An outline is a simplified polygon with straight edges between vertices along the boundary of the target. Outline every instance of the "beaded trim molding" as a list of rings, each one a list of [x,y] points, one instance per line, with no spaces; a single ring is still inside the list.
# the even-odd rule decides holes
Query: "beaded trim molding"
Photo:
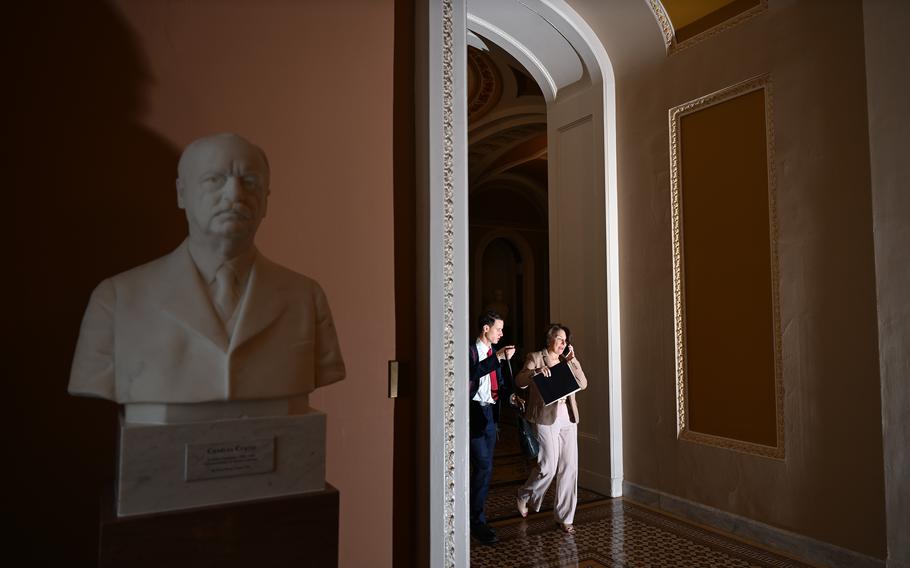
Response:
[[[676,353],[677,434],[679,439],[765,457],[783,459],[785,455],[784,434],[784,387],[782,377],[782,359],[779,286],[778,232],[776,202],[776,177],[774,164],[773,103],[770,75],[764,74],[669,109],[671,202],[674,311],[674,330]],[[776,432],[776,446],[769,446],[692,431],[688,423],[687,381],[684,270],[680,174],[680,119],[684,116],[757,90],[764,90],[766,141],[766,154],[768,174],[769,235],[770,246],[774,365]]]

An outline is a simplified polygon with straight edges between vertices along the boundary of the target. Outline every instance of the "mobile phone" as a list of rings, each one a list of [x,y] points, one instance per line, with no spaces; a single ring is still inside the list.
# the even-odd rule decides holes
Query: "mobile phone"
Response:
[[[570,352],[570,344],[566,342],[566,346],[562,354],[563,357],[567,357]]]

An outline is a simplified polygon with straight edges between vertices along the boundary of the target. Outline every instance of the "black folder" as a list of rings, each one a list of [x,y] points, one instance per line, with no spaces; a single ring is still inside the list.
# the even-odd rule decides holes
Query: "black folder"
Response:
[[[567,362],[563,361],[550,368],[551,377],[547,377],[541,373],[532,377],[543,399],[546,406],[581,389]]]

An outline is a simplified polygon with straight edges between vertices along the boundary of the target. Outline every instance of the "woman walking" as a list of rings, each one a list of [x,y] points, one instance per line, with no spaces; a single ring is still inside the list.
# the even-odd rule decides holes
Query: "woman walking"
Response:
[[[569,329],[561,324],[551,324],[546,335],[546,349],[528,354],[523,369],[515,376],[515,384],[522,389],[530,388],[525,418],[534,425],[539,445],[538,463],[517,495],[517,508],[522,516],[526,517],[529,508],[539,511],[545,494],[555,477],[556,491],[554,510],[555,520],[562,531],[569,534],[576,533],[573,523],[577,500],[577,475],[578,465],[577,442],[577,425],[579,416],[574,393],[546,406],[532,378],[536,375],[550,376],[550,368],[562,361],[566,361],[581,389],[587,388],[587,380],[571,345]]]

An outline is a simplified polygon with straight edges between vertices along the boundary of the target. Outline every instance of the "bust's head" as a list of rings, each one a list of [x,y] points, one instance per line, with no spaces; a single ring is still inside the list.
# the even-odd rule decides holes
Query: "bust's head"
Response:
[[[269,165],[263,150],[238,135],[227,133],[198,139],[187,146],[178,162],[178,177],[176,182],[178,206],[185,210],[191,238],[218,239],[251,242],[260,223],[266,214],[269,189]]]

